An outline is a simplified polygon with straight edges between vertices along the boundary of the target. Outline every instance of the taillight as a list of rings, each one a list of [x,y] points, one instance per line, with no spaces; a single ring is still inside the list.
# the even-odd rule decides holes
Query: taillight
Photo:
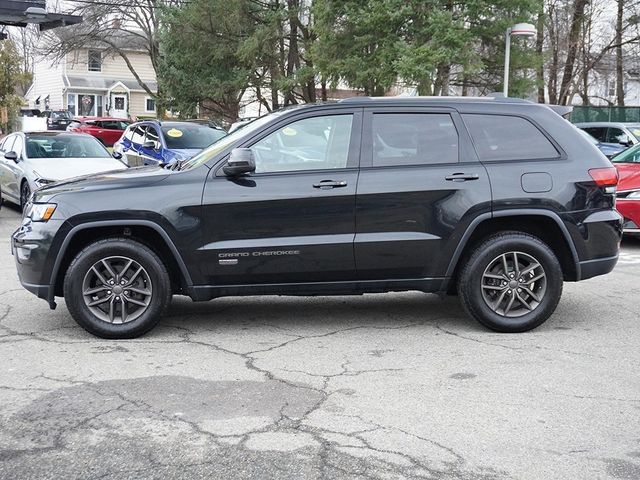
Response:
[[[589,170],[589,174],[596,184],[601,187],[613,187],[617,186],[619,177],[618,176],[618,170],[614,167],[607,167],[603,168],[597,168]]]

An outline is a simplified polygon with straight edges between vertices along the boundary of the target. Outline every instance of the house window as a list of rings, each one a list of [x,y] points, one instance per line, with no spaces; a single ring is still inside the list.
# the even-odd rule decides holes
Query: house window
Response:
[[[155,99],[154,99],[150,97],[146,97],[145,100],[145,111],[148,112],[155,112],[156,108],[156,104]]]
[[[88,71],[100,72],[102,65],[102,55],[101,51],[95,50],[88,50]]]

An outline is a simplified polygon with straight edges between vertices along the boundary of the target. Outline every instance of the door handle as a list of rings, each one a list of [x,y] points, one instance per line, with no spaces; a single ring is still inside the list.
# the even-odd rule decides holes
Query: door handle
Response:
[[[479,179],[479,175],[477,174],[476,174],[455,173],[447,176],[446,175],[445,180],[449,181],[462,182],[470,180],[475,180]]]
[[[338,188],[347,186],[347,182],[345,181],[324,180],[320,182],[313,184],[314,189],[315,188],[326,189]]]

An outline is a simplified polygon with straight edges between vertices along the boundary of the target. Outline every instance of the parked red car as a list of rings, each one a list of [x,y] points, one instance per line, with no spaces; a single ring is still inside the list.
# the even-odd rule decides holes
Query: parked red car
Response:
[[[628,149],[617,155],[611,160],[618,171],[619,177],[619,182],[617,188],[617,195],[616,208],[624,216],[624,233],[629,234],[640,235],[640,144]]]
[[[95,137],[99,140],[106,146],[110,147],[120,138],[125,130],[131,122],[123,119],[106,117],[77,117],[67,126],[67,131],[87,133]]]

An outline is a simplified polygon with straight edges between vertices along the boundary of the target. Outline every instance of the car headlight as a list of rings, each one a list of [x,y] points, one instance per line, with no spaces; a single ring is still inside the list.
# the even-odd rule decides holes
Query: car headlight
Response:
[[[25,216],[29,218],[34,222],[47,222],[52,216],[57,206],[56,204],[48,203],[33,203],[28,206],[28,209]]]
[[[41,187],[49,185],[56,182],[55,180],[40,178],[36,178],[34,181],[35,184],[39,187]]]
[[[635,192],[632,192],[625,198],[630,199],[635,199],[640,200],[640,191],[633,191]]]

